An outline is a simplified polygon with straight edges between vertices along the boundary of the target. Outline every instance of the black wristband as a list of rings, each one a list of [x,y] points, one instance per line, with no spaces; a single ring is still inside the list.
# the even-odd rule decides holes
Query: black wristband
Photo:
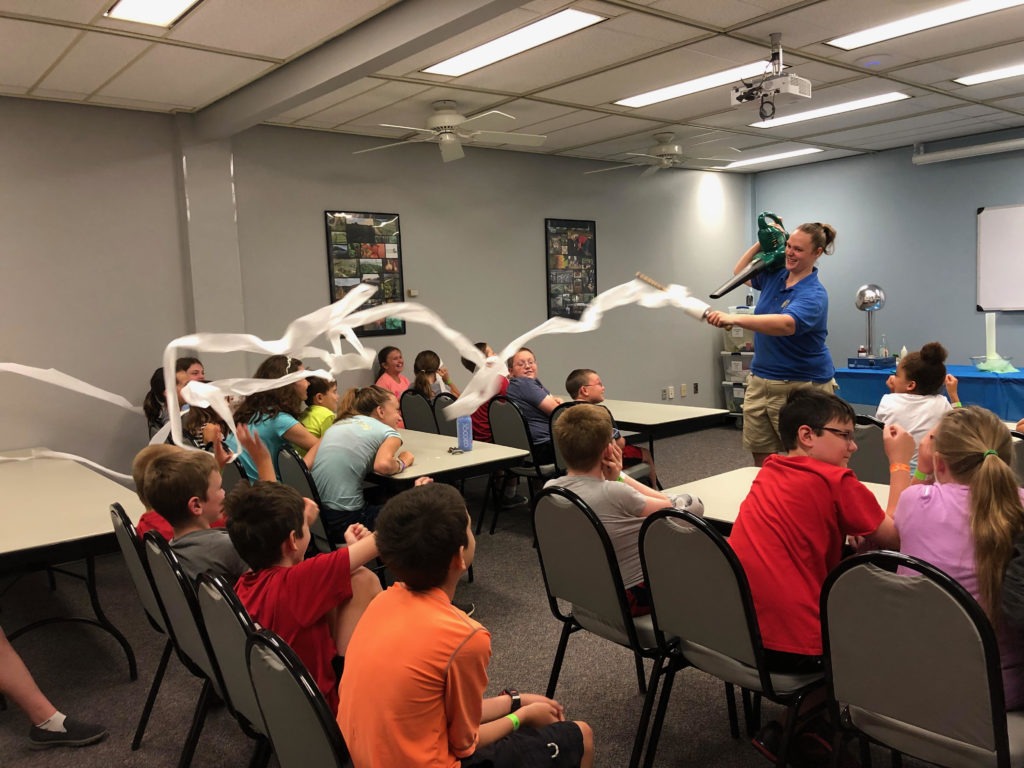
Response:
[[[503,694],[511,697],[511,707],[510,712],[516,712],[522,706],[521,697],[518,691],[510,688],[503,689]]]

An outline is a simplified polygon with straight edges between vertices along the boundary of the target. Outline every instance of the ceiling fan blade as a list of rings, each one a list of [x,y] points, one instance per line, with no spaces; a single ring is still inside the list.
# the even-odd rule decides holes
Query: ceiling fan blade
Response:
[[[497,144],[501,143],[519,146],[529,146],[534,147],[542,145],[547,137],[544,135],[517,133],[490,131],[476,131],[468,133],[468,138],[474,141]]]
[[[464,151],[460,142],[456,137],[451,138],[453,139],[439,142],[439,146],[443,162],[448,162],[460,159],[464,157]]]
[[[661,169],[661,165],[653,165],[648,168],[641,174],[641,178],[650,176],[656,173]]]
[[[461,124],[463,125],[468,122],[482,118],[491,115],[499,115],[513,120],[517,119],[514,116],[499,110],[489,110],[489,111],[481,113],[465,119]]]
[[[382,127],[406,130],[424,133],[433,134],[433,130],[429,128],[408,126],[392,124],[378,124]]]
[[[412,140],[402,141],[391,143],[353,152],[354,155],[366,153],[399,146],[404,144],[415,143],[421,140],[415,139]]]
[[[607,168],[584,172],[584,175],[588,175],[606,172],[638,167],[638,164],[629,164],[625,165],[614,166]]]

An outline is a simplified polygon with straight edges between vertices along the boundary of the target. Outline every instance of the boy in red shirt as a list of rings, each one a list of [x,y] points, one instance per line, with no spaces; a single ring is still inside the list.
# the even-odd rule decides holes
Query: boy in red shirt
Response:
[[[484,699],[491,640],[488,631],[451,603],[456,585],[473,560],[475,542],[464,500],[452,486],[435,484],[411,489],[393,497],[382,510],[375,529],[383,561],[401,581],[390,588],[370,605],[353,634],[340,691],[339,724],[356,768],[430,767],[443,768],[517,768],[534,765],[568,768],[593,766],[593,736],[585,722],[566,722],[561,705],[545,697],[507,689],[499,696]]]
[[[875,497],[846,466],[857,446],[853,440],[855,415],[850,405],[836,396],[811,389],[802,389],[792,392],[779,414],[780,435],[787,453],[769,455],[739,510],[729,541],[742,564],[748,578],[769,668],[778,672],[802,673],[820,670],[822,653],[819,611],[820,592],[827,573],[839,563],[843,541],[848,536],[863,537],[868,547],[898,549],[900,539],[892,518],[900,493],[910,484],[909,461],[914,452],[914,438],[900,426],[885,426],[884,447],[891,464],[890,488],[887,509],[883,511]]]
[[[280,635],[303,661],[333,711],[338,710],[337,677],[333,664],[335,656],[344,657],[354,628],[369,602],[381,592],[378,578],[362,565],[378,556],[373,534],[360,524],[349,526],[344,535],[347,546],[330,553],[303,559],[310,541],[309,525],[319,514],[316,505],[289,486],[261,481],[250,488],[239,489],[227,499],[228,532],[238,552],[253,569],[240,577],[235,587],[236,594],[254,621]]]

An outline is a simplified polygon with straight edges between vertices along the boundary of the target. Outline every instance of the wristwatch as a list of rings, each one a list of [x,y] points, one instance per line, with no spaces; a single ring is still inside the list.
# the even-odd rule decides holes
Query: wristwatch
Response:
[[[516,712],[522,706],[521,697],[518,691],[510,688],[503,689],[503,694],[511,697],[511,707],[510,712]]]

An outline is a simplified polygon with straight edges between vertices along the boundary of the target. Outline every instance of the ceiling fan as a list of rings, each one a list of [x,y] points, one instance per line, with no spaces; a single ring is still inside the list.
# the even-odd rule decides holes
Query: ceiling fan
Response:
[[[416,132],[420,135],[401,141],[354,152],[353,154],[360,154],[412,143],[433,142],[438,144],[443,162],[449,162],[464,157],[463,142],[473,142],[536,147],[541,145],[547,138],[543,135],[482,130],[464,130],[463,127],[468,123],[490,115],[498,115],[515,120],[514,116],[497,110],[492,110],[467,118],[457,110],[456,102],[451,100],[440,100],[433,103],[434,114],[427,118],[427,127],[417,127],[389,124],[379,124],[383,127],[402,129]]]
[[[641,177],[650,176],[662,169],[669,168],[687,168],[696,169],[707,168],[710,163],[719,162],[729,162],[733,158],[703,157],[695,157],[684,155],[681,144],[675,143],[675,134],[670,132],[654,133],[653,138],[656,144],[643,153],[633,152],[625,153],[630,156],[640,158],[627,164],[585,172],[585,175],[607,172],[640,166],[647,166]],[[739,150],[729,147],[730,151],[739,152]]]

